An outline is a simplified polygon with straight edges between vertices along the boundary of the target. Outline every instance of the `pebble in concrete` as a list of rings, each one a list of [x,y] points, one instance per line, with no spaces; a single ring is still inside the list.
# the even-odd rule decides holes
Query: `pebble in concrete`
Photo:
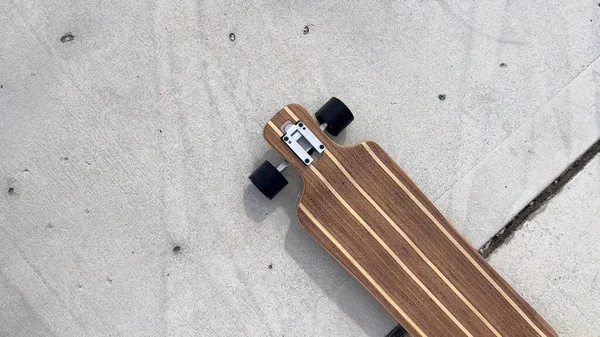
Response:
[[[71,34],[65,34],[65,35],[61,37],[61,41],[62,43],[66,43],[70,42],[74,40],[74,36]]]

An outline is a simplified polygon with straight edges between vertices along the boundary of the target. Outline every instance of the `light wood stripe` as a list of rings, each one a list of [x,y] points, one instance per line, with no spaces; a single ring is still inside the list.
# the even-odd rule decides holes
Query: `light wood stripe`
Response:
[[[432,262],[418,247],[410,238],[389,216],[354,179],[341,164],[331,153],[330,151],[326,150],[325,153],[334,163],[338,168],[353,185],[386,220],[403,238],[413,249],[443,281],[490,330],[495,336],[502,337],[499,333],[489,322],[451,282]]]
[[[385,291],[366,271],[352,256],[337,240],[331,233],[324,228],[321,224],[306,208],[303,204],[299,203],[298,207],[325,235],[342,253],[376,289],[385,299],[389,303],[393,306],[396,311],[422,336],[427,337],[427,336],[415,323],[397,304]]]
[[[280,137],[283,136],[283,132],[270,120],[269,119],[268,124]]]
[[[389,169],[370,148],[367,143],[362,143],[362,144],[373,158],[395,182],[411,199],[434,223],[443,234],[453,243],[470,262],[488,281],[501,295],[540,336],[547,337],[543,332],[523,311],[493,279],[464,248],[429,211]]]
[[[439,300],[406,265],[374,231],[355,211],[341,196],[335,189],[315,167],[314,165],[310,165],[309,167],[312,171],[339,201],[359,222],[378,242],[412,279],[436,304],[467,336],[474,337],[462,324]]]
[[[285,106],[284,109],[288,114],[289,115],[293,118],[296,123],[299,119],[292,111],[288,106]]]

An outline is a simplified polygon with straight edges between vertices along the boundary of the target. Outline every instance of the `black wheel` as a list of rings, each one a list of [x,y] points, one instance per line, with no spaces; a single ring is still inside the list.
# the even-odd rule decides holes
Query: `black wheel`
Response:
[[[254,185],[269,199],[273,199],[288,183],[284,176],[269,162],[265,161],[248,177]]]
[[[402,337],[407,336],[407,332],[406,331],[401,325],[397,325],[386,337]]]
[[[315,114],[317,121],[321,124],[326,123],[327,125],[325,130],[334,136],[338,136],[354,119],[354,116],[344,103],[340,100],[334,97],[332,97],[329,101],[322,106]]]

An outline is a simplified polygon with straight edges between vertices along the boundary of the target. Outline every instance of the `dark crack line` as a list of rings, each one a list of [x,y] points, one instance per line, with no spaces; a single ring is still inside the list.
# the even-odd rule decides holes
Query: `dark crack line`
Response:
[[[510,239],[515,232],[520,229],[525,222],[533,215],[534,215],[553,197],[560,192],[565,185],[575,176],[600,152],[600,140],[598,140],[578,158],[549,185],[543,190],[526,206],[518,213],[499,231],[489,240],[483,246],[478,252],[485,258],[488,258],[497,248],[501,246]]]

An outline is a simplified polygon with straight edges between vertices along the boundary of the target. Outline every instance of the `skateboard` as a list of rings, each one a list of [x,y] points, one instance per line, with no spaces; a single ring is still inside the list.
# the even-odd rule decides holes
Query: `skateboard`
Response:
[[[285,160],[277,167],[266,161],[249,176],[252,182],[267,198],[272,198],[287,185],[287,181],[281,172],[290,165],[298,170],[303,180],[304,186],[297,208],[297,214],[300,224],[375,297],[412,337],[438,336],[556,337],[556,333],[544,320],[478,253],[452,226],[388,154],[376,143],[369,141],[350,146],[339,145],[329,138],[325,132],[336,136],[353,121],[354,116],[344,103],[333,97],[316,112],[316,122],[302,106],[295,104],[287,105],[270,119],[264,128],[264,138]]]

